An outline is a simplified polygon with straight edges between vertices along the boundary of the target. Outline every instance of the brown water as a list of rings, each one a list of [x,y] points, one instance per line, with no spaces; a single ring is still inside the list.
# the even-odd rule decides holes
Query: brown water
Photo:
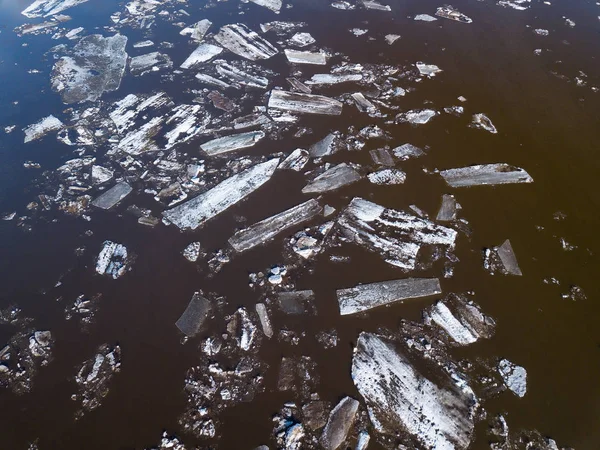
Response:
[[[391,147],[408,142],[429,149],[426,156],[397,165],[408,174],[404,186],[374,186],[365,180],[325,196],[322,201],[341,210],[355,195],[401,211],[414,203],[435,217],[443,193],[454,193],[473,232],[471,237],[458,236],[454,277],[441,280],[444,293],[473,291],[482,310],[498,322],[495,337],[455,351],[456,358],[507,358],[528,369],[528,391],[522,400],[507,392],[484,402],[488,417],[504,412],[511,429],[536,429],[563,445],[582,450],[600,448],[600,355],[598,268],[600,191],[596,187],[600,165],[598,153],[600,98],[590,87],[598,85],[600,10],[593,2],[556,1],[551,7],[537,2],[527,12],[503,8],[490,1],[455,1],[453,5],[473,19],[472,25],[442,20],[430,23],[412,21],[414,14],[433,14],[439,2],[393,0],[391,12],[338,10],[321,1],[295,1],[278,16],[253,5],[242,7],[250,12],[238,17],[236,0],[202,11],[194,1],[185,6],[195,20],[208,16],[215,26],[242,21],[254,29],[267,20],[306,21],[319,46],[348,56],[350,62],[406,65],[418,61],[436,64],[444,71],[401,100],[403,110],[428,106],[437,109],[457,104],[457,96],[467,97],[464,116],[441,115],[424,126],[386,125],[346,104],[341,117],[305,117],[297,125],[311,128],[314,133],[295,140],[290,132],[280,141],[263,140],[251,153],[264,155],[308,146],[331,131],[378,124],[393,136]],[[375,255],[353,245],[330,249],[293,276],[297,289],[314,289],[318,315],[289,318],[273,309],[271,320],[276,331],[283,327],[306,334],[297,346],[263,338],[258,357],[268,364],[264,392],[251,403],[236,405],[221,414],[217,440],[200,441],[181,433],[177,420],[185,408],[184,379],[187,369],[198,363],[202,338],[226,331],[223,316],[262,300],[261,292],[248,287],[248,275],[282,262],[283,235],[265,246],[237,256],[214,277],[182,257],[181,250],[197,239],[209,253],[221,248],[241,223],[251,224],[308,199],[299,191],[307,183],[303,175],[278,172],[267,185],[196,232],[181,233],[174,227],[145,228],[124,211],[129,204],[151,207],[157,214],[163,209],[146,194],[135,193],[110,212],[93,211],[91,223],[55,212],[56,224],[48,216],[33,223],[33,230],[27,234],[10,222],[0,222],[0,308],[17,303],[38,329],[51,329],[56,341],[52,362],[37,373],[31,394],[15,395],[9,390],[0,390],[0,449],[22,449],[38,438],[40,449],[139,449],[157,445],[163,430],[179,435],[186,445],[217,446],[221,449],[251,449],[263,443],[274,448],[272,416],[296,396],[275,390],[281,356],[308,355],[318,364],[320,398],[336,403],[345,394],[360,399],[350,377],[351,354],[359,332],[398,327],[400,319],[419,320],[430,299],[415,300],[371,311],[366,316],[339,316],[335,289],[407,276]],[[37,148],[24,148],[19,130],[3,137],[0,207],[25,214],[24,206],[40,192],[20,166],[24,160],[44,158],[44,169],[53,169],[73,154],[47,137]],[[103,343],[119,343],[123,351],[122,371],[114,377],[102,406],[74,421],[75,369]],[[535,180],[533,184],[451,190],[439,177],[421,171],[501,161],[525,168]],[[173,325],[198,289],[227,298],[222,311],[199,335],[182,345],[180,331]],[[105,239],[125,244],[137,256],[132,271],[116,281],[95,275],[94,261]],[[482,250],[510,238],[524,276],[491,276],[482,268]],[[64,306],[81,293],[103,293],[97,318],[85,334],[75,321],[64,321]],[[37,99],[23,99],[18,107],[11,104],[21,93],[5,84],[3,126],[15,123],[24,126],[52,112],[34,113]],[[36,47],[56,45],[46,37],[9,38],[11,28],[25,21],[16,17],[0,36],[17,53],[22,42],[32,41],[29,58],[41,58],[31,66],[50,67]],[[368,150],[381,147],[382,141],[372,141],[360,152],[340,152],[326,160],[371,165]],[[472,113],[488,114],[499,132],[495,135],[468,127]],[[287,62],[281,54],[262,64],[281,74],[272,85],[286,87]],[[58,96],[48,89],[48,69],[28,77],[33,87],[42,79],[44,94],[59,113]],[[336,348],[326,350],[313,338],[318,331],[336,329],[339,340]],[[486,420],[479,422],[472,449],[489,449]],[[588,299],[575,302],[561,297],[573,284],[582,287]],[[116,100],[137,89],[138,80],[124,79],[120,90],[109,97]],[[330,96],[357,90],[341,86],[318,91]],[[176,93],[178,88],[142,79],[142,84]],[[580,70],[588,74],[587,87],[576,87],[574,78]],[[382,37],[390,32],[403,36],[390,47]],[[199,140],[178,149],[197,155]],[[329,255],[349,255],[349,263],[332,263]],[[415,275],[442,277],[440,266]],[[13,330],[2,325],[0,340],[7,341]],[[347,30],[356,27],[370,30],[358,38]],[[104,16],[85,20],[108,22],[108,14],[122,8],[117,5]],[[304,78],[327,69],[306,67]],[[577,247],[571,251],[562,250],[560,238]],[[533,28],[549,29],[548,37],[534,35]],[[543,283],[550,276],[560,280],[560,286]],[[83,245],[87,251],[78,259],[73,251]],[[83,7],[88,15],[94,12],[93,0]],[[563,15],[575,21],[574,29],[564,24]],[[567,217],[563,221],[552,218],[559,210]],[[9,74],[9,58],[0,69]],[[156,42],[175,38],[152,36]],[[189,52],[175,48],[172,56]],[[534,56],[536,48],[551,50]],[[373,438],[369,448],[380,448]],[[19,11],[28,4],[18,1]]]

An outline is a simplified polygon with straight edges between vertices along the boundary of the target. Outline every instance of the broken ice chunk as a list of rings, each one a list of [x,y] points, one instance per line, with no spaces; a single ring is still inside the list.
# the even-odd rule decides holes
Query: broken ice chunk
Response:
[[[389,34],[385,36],[385,39],[388,44],[391,45],[399,39],[401,38],[401,35],[393,34]]]
[[[34,2],[21,12],[21,14],[29,18],[47,17],[58,14],[65,10],[86,2],[89,0],[35,0]]]
[[[442,197],[442,203],[439,210],[437,215],[436,220],[441,221],[453,221],[457,219],[457,210],[460,209],[460,204],[457,203],[455,197],[452,195],[444,194]]]
[[[327,450],[336,450],[343,444],[347,437],[350,430],[354,423],[359,406],[359,402],[351,397],[346,397],[341,400],[331,412],[327,424],[324,429],[320,441],[321,445]]]
[[[524,397],[527,389],[527,372],[524,368],[513,363],[506,359],[502,359],[499,364],[498,369],[507,387],[519,397]]]
[[[196,335],[200,330],[204,322],[208,316],[211,310],[211,305],[208,299],[202,296],[199,292],[195,292],[192,297],[186,309],[176,323],[177,328],[187,336],[192,337]]]
[[[230,88],[231,86],[223,81],[206,74],[199,73],[195,75],[196,80],[197,79],[202,83],[218,87],[218,88],[225,89]]]
[[[185,258],[189,261],[192,262],[196,262],[200,256],[201,246],[200,242],[192,242],[184,249],[182,253]]]
[[[309,94],[312,92],[311,88],[307,86],[296,78],[292,77],[288,77],[286,80],[290,85],[291,87],[297,91],[305,94]]]
[[[461,13],[457,10],[451,6],[443,6],[437,8],[436,15],[440,17],[464,23],[472,23],[472,19],[465,15]]]
[[[127,37],[119,34],[106,38],[98,34],[83,37],[66,56],[61,57],[54,65],[51,77],[51,85],[53,90],[61,94],[63,102],[67,104],[98,100],[106,92],[114,91],[119,88],[125,69],[128,55],[125,50],[127,42]]]
[[[279,13],[282,6],[282,0],[249,0],[252,2],[260,6],[262,6],[276,13]]]
[[[305,167],[309,160],[309,154],[306,150],[300,149],[296,149],[285,159],[279,164],[278,169],[284,170],[289,169],[298,172]]]
[[[373,252],[379,253],[387,263],[408,270],[413,270],[415,266],[417,253],[423,244],[440,245],[453,249],[457,233],[456,231],[404,212],[386,208],[358,197],[353,199],[338,219],[338,224],[343,238],[350,242],[354,242]]]
[[[493,134],[497,134],[497,130],[490,119],[485,115],[481,113],[473,114],[471,125],[474,128],[482,129],[488,131]]]
[[[217,72],[222,76],[230,80],[234,84],[262,89],[267,88],[269,81],[267,77],[251,73],[248,71],[244,71],[233,65],[220,60],[216,66]]]
[[[361,285],[352,288],[342,289],[336,291],[341,315],[346,315],[353,314],[400,301],[410,299],[431,296],[440,294],[442,293],[438,278],[421,279],[415,278],[402,279]]]
[[[491,318],[484,315],[476,304],[467,301],[462,297],[451,294],[449,297],[436,303],[424,312],[425,323],[430,324],[434,324],[442,328],[454,342],[459,345],[466,345],[471,344],[482,338],[490,338],[494,335],[495,323]]]
[[[419,148],[411,144],[407,143],[393,149],[394,156],[402,161],[406,160],[410,158],[417,158],[425,154],[425,152]]]
[[[352,167],[344,162],[331,168],[317,177],[303,188],[302,192],[306,194],[323,193],[333,191],[353,183],[360,180],[363,177]]]
[[[123,181],[118,183],[110,189],[108,190],[92,201],[92,205],[99,208],[107,210],[113,207],[117,204],[133,191],[131,187],[128,183]]]
[[[371,150],[370,155],[374,163],[381,166],[387,166],[391,167],[395,165],[395,163],[392,156],[388,150],[383,148],[381,149]]]
[[[101,166],[93,165],[91,170],[92,184],[97,185],[102,184],[112,179],[114,174],[111,170]]]
[[[133,57],[130,62],[130,72],[134,75],[143,75],[150,72],[155,72],[161,69],[172,67],[172,61],[168,55],[158,52],[152,52],[147,54]]]
[[[362,93],[358,92],[351,95],[360,112],[365,112],[370,114],[374,114],[377,110],[373,103],[371,103]]]
[[[209,220],[245,198],[268,181],[271,177],[279,163],[279,158],[275,158],[249,168],[227,179],[211,189],[190,200],[163,213],[166,219],[181,229],[195,229],[202,225]]]
[[[360,73],[352,73],[348,74],[340,73],[336,73],[334,74],[316,74],[312,76],[310,80],[306,81],[306,84],[311,85],[328,85],[339,84],[349,82],[357,82],[363,80],[363,75]]]
[[[278,90],[272,90],[268,103],[268,108],[296,113],[335,115],[340,115],[342,111],[342,103],[336,100],[324,96],[289,92]]]
[[[430,15],[426,14],[419,14],[414,17],[415,22],[416,21],[422,21],[429,22],[436,21],[438,20],[434,17]]]
[[[234,236],[229,239],[230,244],[237,252],[243,252],[260,245],[267,243],[280,233],[290,228],[310,220],[322,212],[322,208],[316,200],[312,199],[308,201],[261,221],[243,230],[238,231]]]
[[[496,272],[518,276],[522,276],[522,274],[515,255],[509,240],[508,239],[500,246],[485,250],[484,268],[489,271],[492,275]]]
[[[235,54],[253,61],[261,59],[267,59],[278,53],[278,50],[270,43],[261,37],[255,32],[251,30],[244,24],[230,24],[222,27],[218,33],[214,37],[215,41]]]
[[[427,64],[420,62],[416,62],[416,66],[422,76],[423,75],[430,77],[433,77],[443,71],[436,65],[431,64]]]
[[[334,154],[338,148],[336,144],[336,134],[330,133],[322,139],[313,145],[309,148],[309,152],[310,156],[314,158],[318,158]]]
[[[313,36],[308,33],[304,32],[300,32],[295,34],[290,38],[289,43],[298,47],[304,47],[312,44],[316,42],[316,41],[313,37]]]
[[[362,2],[365,8],[368,9],[375,10],[384,11],[388,12],[391,11],[391,7],[388,5],[383,5],[380,3],[376,1],[372,0],[363,0]]]
[[[128,270],[130,270],[128,252],[125,246],[107,240],[103,243],[103,247],[97,259],[96,267],[95,269],[98,274],[111,276],[114,280],[123,275]]]
[[[454,187],[465,187],[483,185],[493,185],[523,183],[532,183],[533,179],[524,169],[504,163],[496,163],[492,164],[477,165],[441,171],[440,174],[449,186]]]
[[[255,307],[264,333],[266,337],[270,339],[273,335],[273,330],[269,316],[266,307],[263,303],[257,303]]]
[[[265,136],[264,131],[253,131],[249,132],[229,136],[222,137],[206,142],[199,147],[209,156],[220,155],[226,153],[251,147],[253,146]]]
[[[398,169],[388,168],[389,169],[384,169],[368,174],[368,178],[371,183],[378,185],[394,185],[403,184],[406,179],[406,174],[402,171]]]
[[[189,35],[191,39],[192,39],[198,42],[202,41],[208,30],[213,23],[207,19],[203,19],[191,26],[183,29],[180,32],[181,35]]]
[[[25,135],[24,142],[25,143],[39,139],[51,132],[61,130],[64,126],[62,122],[51,114],[38,122],[27,127],[23,129]]]
[[[430,367],[435,373],[429,372],[433,378],[427,378],[418,370],[426,362],[422,358],[401,348],[392,340],[373,334],[362,332],[359,337],[352,361],[352,380],[366,402],[372,424],[378,432],[396,436],[401,429],[406,432],[417,442],[409,448],[421,448],[441,450],[466,450],[471,443],[474,426],[474,417],[478,402],[471,388],[463,381],[456,381],[440,368]]]
[[[398,114],[397,118],[398,122],[402,123],[406,122],[410,123],[414,125],[420,125],[428,123],[431,119],[439,114],[438,112],[430,109],[419,109],[415,110],[411,110],[405,113]]]
[[[314,292],[311,290],[305,290],[303,291],[281,292],[278,295],[279,306],[284,313],[292,315],[298,315],[307,313],[312,307],[311,302],[314,301]]]
[[[206,62],[218,55],[223,51],[223,48],[221,47],[206,43],[202,43],[194,50],[186,60],[182,63],[180,67],[184,69],[188,69],[193,67],[201,63]]]
[[[322,65],[326,65],[327,61],[327,57],[325,53],[321,52],[315,52],[301,51],[289,49],[285,49],[284,52],[287,58],[290,63],[299,64]]]
[[[227,326],[228,332],[234,336],[241,350],[248,351],[252,348],[256,335],[257,329],[250,318],[249,314],[245,308],[241,307],[235,312]]]

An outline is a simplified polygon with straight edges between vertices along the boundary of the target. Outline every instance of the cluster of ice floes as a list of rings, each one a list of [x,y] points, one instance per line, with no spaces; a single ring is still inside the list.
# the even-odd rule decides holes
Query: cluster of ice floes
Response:
[[[168,0],[131,0],[112,16],[103,34],[89,34],[83,29],[55,31],[70,18],[58,14],[86,0],[37,0],[22,13],[29,18],[45,17],[46,22],[18,28],[20,34],[51,31],[68,42],[52,48],[55,59],[49,84],[70,108],[47,116],[22,130],[27,145],[55,136],[61,144],[72,147],[75,153],[55,169],[47,168],[41,177],[42,192],[26,207],[31,216],[55,209],[92,221],[94,215],[124,210],[142,226],[169,226],[171,233],[186,233],[188,245],[173,250],[195,265],[206,265],[212,277],[241,253],[250,254],[262,246],[280,245],[281,259],[263,271],[249,274],[249,283],[261,298],[252,306],[233,306],[217,294],[194,293],[175,324],[183,343],[199,346],[201,356],[182,381],[187,404],[179,419],[182,431],[199,439],[219,439],[221,412],[271,389],[291,396],[279,411],[274,411],[272,445],[282,449],[366,449],[373,438],[386,448],[467,449],[473,441],[475,425],[485,417],[485,400],[507,389],[521,397],[527,394],[527,370],[501,357],[474,361],[457,361],[448,350],[493,337],[497,325],[472,298],[445,292],[444,278],[452,277],[461,233],[469,238],[471,231],[460,204],[460,188],[533,183],[530,173],[509,163],[483,161],[475,165],[437,170],[423,168],[428,177],[447,184],[437,214],[429,214],[415,204],[402,210],[392,203],[377,204],[369,194],[374,189],[388,189],[393,195],[413,174],[410,163],[436,150],[391,140],[391,129],[427,125],[441,115],[471,117],[469,133],[499,133],[491,119],[457,95],[460,105],[436,106],[429,102],[408,110],[401,100],[426,83],[435,83],[447,73],[433,62],[411,61],[397,65],[364,63],[322,47],[301,22],[272,21],[256,26],[230,22],[216,28],[209,19],[191,21],[187,3]],[[343,395],[335,405],[319,398],[319,369],[311,356],[292,351],[301,340],[315,338],[325,351],[338,346],[338,331],[332,327],[311,336],[294,325],[294,319],[319,315],[320,303],[311,287],[300,290],[295,287],[296,275],[322,257],[335,262],[355,262],[336,251],[356,246],[389,264],[398,278],[335,288],[340,315],[358,320],[383,309],[399,311],[404,301],[424,304],[422,322],[402,321],[398,330],[372,330],[359,333],[348,372],[356,388],[355,398]],[[18,392],[29,391],[34,374],[51,360],[53,341],[51,332],[28,329],[26,320],[0,352],[0,382]],[[225,242],[207,244],[193,234],[241,202],[270,204],[267,189],[281,173],[302,181],[294,201],[234,230]],[[76,370],[78,416],[100,407],[121,364],[121,347],[104,345]],[[124,244],[105,240],[95,260],[95,272],[112,282],[133,268],[133,253]],[[522,275],[509,239],[484,251],[483,266],[490,273]],[[147,40],[159,21],[171,22],[192,45],[184,58],[175,58],[174,44]],[[86,325],[92,323],[100,305],[101,294],[81,295],[65,306],[65,316]],[[332,120],[349,112],[369,121],[370,125],[336,125],[324,135],[317,135],[303,123],[306,115]],[[161,91],[124,93],[123,77],[155,75],[161,80]],[[341,10],[364,9],[375,15],[396,10],[395,2],[333,1],[331,7]],[[521,435],[510,433],[503,415],[493,420],[494,449],[511,449]],[[473,20],[449,5],[413,18],[427,23],[443,18],[467,24]],[[270,367],[261,360],[260,349],[265,339],[282,346],[280,367]],[[240,12],[258,6],[277,14],[288,5],[279,0],[240,2]],[[157,449],[185,449],[182,441],[165,433]],[[500,5],[520,9],[530,8],[530,0],[498,1]],[[559,448],[532,432],[526,435],[541,448]],[[18,310],[2,312],[2,322],[16,327]],[[145,40],[132,43],[125,34],[131,29],[141,29]],[[445,268],[440,277],[422,274],[442,260]],[[32,220],[14,212],[3,217],[24,226]],[[266,60],[282,61],[289,70],[277,74]],[[308,135],[313,141],[304,148],[289,142]],[[265,154],[266,144],[279,140],[277,153]],[[266,382],[267,373],[275,374],[275,387]],[[368,152],[359,165],[354,154]],[[391,45],[401,36],[386,35]],[[580,298],[577,286],[568,295]],[[152,209],[135,205],[153,203]],[[355,28],[357,37],[367,31]]]

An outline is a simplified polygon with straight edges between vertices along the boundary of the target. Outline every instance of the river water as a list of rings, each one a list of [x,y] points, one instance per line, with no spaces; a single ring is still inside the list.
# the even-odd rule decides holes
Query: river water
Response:
[[[163,431],[178,437],[189,448],[252,449],[262,444],[277,448],[273,417],[290,401],[301,407],[308,399],[300,390],[277,390],[281,357],[308,356],[314,364],[311,394],[334,405],[346,395],[361,401],[358,424],[371,434],[370,448],[397,448],[379,437],[366,415],[366,403],[350,376],[354,348],[361,332],[394,333],[404,320],[421,322],[423,310],[450,293],[467,293],[496,324],[494,337],[449,350],[452,360],[495,363],[503,357],[527,369],[527,392],[521,399],[508,390],[488,395],[478,393],[481,403],[469,449],[490,449],[490,420],[501,413],[512,432],[536,430],[563,446],[582,450],[600,448],[600,352],[598,268],[600,191],[594,186],[600,169],[598,150],[600,106],[599,50],[600,8],[592,1],[530,2],[523,11],[490,1],[456,0],[452,6],[473,20],[469,24],[438,17],[432,22],[413,20],[416,14],[434,15],[440,4],[429,0],[389,0],[390,11],[369,10],[357,1],[353,10],[334,9],[329,1],[285,0],[279,14],[259,5],[232,0],[221,2],[156,2],[153,25],[141,30],[138,22],[115,24],[110,17],[115,11],[128,18],[124,2],[91,0],[62,12],[72,18],[45,33],[17,34],[15,27],[49,20],[21,15],[30,2],[0,0],[0,127],[17,126],[10,134],[0,130],[0,214],[17,213],[12,220],[0,221],[0,309],[19,307],[28,324],[0,324],[0,347],[20,330],[51,330],[53,341],[49,363],[36,368],[30,392],[15,392],[11,385],[0,388],[0,449],[82,449],[145,449],[158,445]],[[237,106],[226,121],[251,113],[254,106],[266,106],[272,88],[290,89],[285,77],[294,76],[304,82],[341,64],[363,64],[363,74],[380,64],[399,69],[394,78],[407,94],[377,103],[377,83],[344,83],[333,86],[312,86],[313,93],[343,101],[342,115],[300,115],[297,122],[262,125],[268,134],[257,145],[210,160],[199,148],[205,141],[234,132],[202,133],[173,147],[181,160],[202,159],[220,182],[228,163],[246,156],[254,163],[308,148],[331,132],[340,131],[342,144],[367,126],[378,125],[388,136],[363,138],[365,146],[313,160],[300,172],[278,170],[260,189],[195,230],[180,231],[175,225],[144,226],[126,209],[132,205],[149,209],[157,219],[170,206],[155,200],[142,171],[118,169],[114,157],[105,155],[123,136],[90,145],[68,145],[56,139],[57,130],[26,144],[22,129],[51,114],[71,127],[74,111],[98,105],[102,112],[129,94],[167,93],[175,104],[199,104],[216,120],[224,113],[213,107],[205,94],[218,88],[204,86],[193,77],[214,63],[209,61],[188,69],[178,68],[198,44],[179,32],[204,18],[213,22],[205,39],[210,43],[222,25],[243,23],[273,44],[279,53],[254,64],[270,71],[267,89],[221,89]],[[336,240],[311,259],[295,266],[284,243],[300,229],[336,220],[355,196],[403,212],[416,205],[435,219],[443,194],[453,194],[462,207],[457,216],[469,224],[457,236],[452,274],[445,272],[443,260],[404,272],[364,246]],[[254,315],[256,302],[266,302],[276,335],[267,340],[253,315],[260,337],[250,352],[261,364],[262,386],[250,402],[234,402],[214,413],[216,436],[204,439],[186,430],[180,418],[189,406],[184,388],[187,370],[207,359],[199,347],[205,339],[227,333],[227,317],[243,306]],[[337,209],[335,213],[286,230],[263,245],[236,255],[216,273],[205,263],[239,230],[312,198],[300,191],[323,163],[354,163],[362,175],[376,170],[368,151],[406,143],[425,149],[425,156],[395,163],[407,176],[403,185],[374,185],[366,179],[314,198]],[[66,105],[50,84],[53,65],[64,52],[52,47],[64,45],[67,53],[84,35],[126,35],[129,57],[157,50],[169,56],[174,66],[136,77],[127,68],[117,90],[103,93],[100,100]],[[60,210],[58,199],[45,210],[37,195],[55,196],[61,183],[56,168],[81,155],[94,157],[132,185],[133,193],[107,211],[88,205],[82,214],[70,215]],[[336,289],[408,277],[439,278],[443,295],[409,300],[355,315],[340,316]],[[108,381],[108,393],[99,406],[76,420],[77,371],[104,344],[121,346],[121,369]],[[452,188],[435,171],[486,163],[506,163],[526,169],[534,183]],[[197,335],[187,340],[175,324],[197,290],[219,306]],[[128,272],[117,279],[95,273],[96,260],[105,240],[123,244],[134,257]],[[509,238],[523,276],[492,275],[483,268],[483,250],[500,244]],[[310,33],[316,41],[305,49],[328,52],[327,65],[290,65],[283,53],[295,31]],[[276,306],[276,291],[313,289],[315,314],[286,315]],[[76,318],[65,320],[65,309],[80,295],[101,295],[92,323],[82,326]],[[275,265],[288,265],[284,286],[249,286],[249,274],[267,271]],[[397,114],[424,107],[441,113],[420,126],[393,120]],[[385,117],[372,117],[358,110],[348,93],[363,92]],[[274,20],[306,23],[292,33],[261,32],[260,25]],[[193,264],[181,255],[183,248],[197,240],[206,254]],[[484,113],[498,130],[496,134],[470,126],[474,113]],[[415,62],[437,65],[442,71],[433,77],[419,76]],[[326,349],[315,336],[335,329],[338,345]],[[163,140],[158,149],[133,159],[166,157]],[[417,445],[399,428],[394,444]],[[244,58],[226,51],[216,58],[240,61]],[[298,341],[291,344],[279,330],[295,332]],[[84,27],[75,39],[64,38],[65,31]],[[155,46],[135,49],[134,42],[150,39]],[[357,431],[353,429],[345,444],[354,449]],[[443,112],[450,106],[463,106],[462,115]],[[103,187],[93,186],[85,193],[96,199]],[[568,298],[572,286],[586,294]],[[391,34],[402,36],[390,45],[384,37]],[[24,168],[25,161],[39,162],[40,168]],[[313,448],[308,438],[299,448]],[[367,30],[357,37],[350,29]]]

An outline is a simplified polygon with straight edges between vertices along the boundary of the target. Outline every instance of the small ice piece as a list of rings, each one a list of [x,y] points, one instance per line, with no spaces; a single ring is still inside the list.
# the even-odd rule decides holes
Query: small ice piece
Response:
[[[534,33],[540,36],[547,36],[549,35],[549,31],[545,29],[536,29],[535,28]]]
[[[356,445],[355,450],[367,450],[369,442],[370,442],[370,436],[367,431],[362,430],[359,434],[358,440]]]
[[[39,139],[51,132],[61,130],[65,125],[58,119],[52,115],[49,115],[38,122],[27,127],[23,129],[25,135],[24,142],[25,143]]]
[[[95,269],[98,274],[111,276],[114,280],[123,275],[128,269],[128,253],[126,247],[121,244],[116,243],[107,240],[103,243],[103,247],[97,259],[96,267]]]
[[[58,14],[70,8],[86,2],[89,0],[35,0],[34,2],[21,12],[21,14],[29,18],[33,18],[46,17]]]
[[[314,44],[316,41],[312,35],[306,32],[300,32],[295,34],[290,38],[289,43],[295,46],[300,47],[305,47],[309,45]]]
[[[192,242],[184,249],[182,253],[185,258],[189,261],[191,262],[195,262],[198,260],[200,253],[201,249],[201,245],[200,242]]]
[[[401,279],[361,285],[355,287],[338,290],[336,292],[341,315],[346,315],[353,314],[372,309],[380,306],[387,305],[404,300],[438,295],[442,293],[438,278],[408,278],[406,279]]]
[[[341,400],[331,412],[327,424],[324,429],[320,441],[321,445],[327,450],[337,450],[345,441],[354,423],[359,406],[359,402],[351,397],[346,397]]]
[[[457,231],[434,223],[405,212],[387,208],[361,198],[355,197],[338,219],[339,229],[344,239],[362,246],[368,250],[380,254],[387,263],[406,270],[414,270],[416,262],[417,253],[423,244],[440,245],[450,248],[454,247]]]
[[[420,125],[428,123],[431,119],[439,114],[438,112],[430,109],[418,109],[416,110],[411,110],[405,113],[399,114],[397,118],[399,122],[406,122],[410,123],[414,125]]]
[[[238,252],[243,252],[270,241],[276,236],[282,232],[310,220],[322,212],[322,207],[314,198],[273,216],[265,219],[245,229],[239,231],[232,236],[229,240],[230,245]]]
[[[382,148],[380,149],[370,150],[370,155],[374,163],[378,165],[383,166],[394,167],[395,163],[391,154],[387,149]]]
[[[181,35],[189,35],[191,39],[192,39],[198,42],[201,42],[208,31],[208,30],[213,23],[207,19],[203,19],[189,27],[184,28],[180,32]]]
[[[344,10],[353,10],[357,7],[355,5],[347,1],[343,0],[339,1],[335,1],[331,3],[331,6],[337,9]]]
[[[252,131],[250,132],[242,133],[230,136],[221,137],[207,142],[201,145],[200,148],[209,156],[213,156],[252,147],[266,135],[263,131]]]
[[[127,42],[127,37],[119,34],[106,38],[98,34],[83,37],[66,56],[61,57],[54,65],[51,77],[51,85],[53,90],[61,94],[63,102],[67,104],[80,103],[87,101],[96,101],[106,92],[114,91],[119,88],[125,69],[128,56],[125,50]]]
[[[416,21],[422,21],[429,22],[436,21],[438,20],[434,17],[430,15],[426,14],[419,14],[414,17],[415,22]]]
[[[92,184],[97,185],[102,184],[112,179],[114,174],[112,170],[106,168],[101,166],[93,165],[91,170]]]
[[[184,203],[164,212],[163,215],[167,220],[183,230],[188,229],[195,229],[240,201],[245,198],[269,180],[280,162],[279,158],[275,158],[251,167],[227,179],[211,189]]]
[[[249,351],[253,345],[257,330],[256,326],[253,323],[247,311],[243,306],[234,313],[235,332],[235,338],[241,350],[245,351]]]
[[[270,339],[273,335],[273,329],[271,323],[265,304],[261,303],[257,303],[255,307],[264,333],[266,337]]]
[[[302,189],[302,193],[307,194],[323,193],[333,191],[353,183],[360,180],[363,177],[352,167],[344,162],[331,168],[316,178]]]
[[[376,112],[376,109],[372,102],[370,102],[362,93],[358,92],[351,95],[359,111],[368,113],[372,114],[372,113]]]
[[[482,129],[488,131],[493,134],[497,134],[497,130],[490,119],[485,115],[481,113],[473,114],[471,125],[474,128]]]
[[[255,32],[251,30],[244,24],[230,24],[222,27],[218,33],[214,37],[215,41],[224,47],[237,55],[253,61],[270,58],[279,52],[271,43],[261,37]]]
[[[336,144],[336,134],[330,133],[322,139],[314,144],[309,148],[309,153],[311,157],[315,158],[319,158],[324,156],[328,156],[334,154],[338,148]]]
[[[367,33],[369,29],[353,28],[349,30],[349,31],[356,36],[361,36]]]
[[[496,163],[492,164],[477,165],[440,171],[440,174],[449,186],[454,187],[466,187],[484,185],[496,185],[522,183],[532,183],[533,179],[524,169],[504,163]]]
[[[507,238],[502,245],[491,249],[486,249],[485,252],[484,268],[493,274],[497,271],[501,273],[518,276],[522,276],[522,274],[515,255],[509,240]]]
[[[188,69],[193,67],[197,65],[208,61],[218,55],[223,51],[223,48],[212,44],[205,43],[201,43],[190,55],[181,65],[180,67],[184,69]]]
[[[429,77],[433,77],[443,71],[436,65],[430,64],[426,64],[422,62],[417,62],[416,65],[417,69],[419,70],[420,74]]]
[[[388,12],[391,11],[391,7],[388,5],[383,5],[380,3],[376,1],[370,0],[363,0],[362,2],[365,8],[368,9],[375,10],[384,11]]]
[[[272,90],[268,103],[268,108],[277,110],[286,111],[293,113],[308,114],[340,115],[342,111],[342,103],[336,100],[324,96],[308,94],[287,92],[280,90]]]
[[[502,359],[499,364],[498,367],[499,372],[503,379],[507,387],[519,397],[524,397],[527,389],[527,374],[526,369],[513,363],[506,359]]]
[[[282,6],[282,0],[249,0],[252,2],[260,6],[262,6],[276,13],[279,13]]]
[[[285,49],[284,52],[287,58],[290,63],[299,64],[323,65],[327,65],[327,55],[322,52],[315,52],[301,51],[290,49]]]
[[[472,23],[472,19],[465,15],[461,13],[452,6],[443,6],[437,8],[436,15],[437,16],[456,21],[464,23]]]
[[[460,205],[456,201],[455,197],[452,195],[444,194],[442,197],[442,203],[439,210],[437,215],[436,220],[441,221],[453,221],[457,219],[457,210],[460,209]]]
[[[371,183],[378,185],[396,185],[403,184],[406,179],[406,174],[402,171],[398,169],[391,168],[387,168],[368,174],[368,178]]]
[[[110,189],[105,192],[91,202],[92,205],[99,208],[107,210],[113,207],[117,204],[133,191],[131,187],[127,182],[122,181],[118,183]]]
[[[309,160],[309,154],[306,150],[300,149],[296,149],[285,159],[279,164],[278,169],[283,170],[293,170],[297,172],[301,171],[305,167]]]
[[[411,144],[407,143],[395,148],[392,150],[395,157],[402,161],[412,158],[417,158],[425,154],[423,150]]]
[[[294,315],[298,315],[307,313],[311,307],[311,302],[314,301],[314,292],[311,290],[306,290],[302,291],[282,292],[278,293],[278,300],[280,308],[285,314]]]
[[[195,336],[200,330],[204,322],[210,313],[211,307],[209,300],[202,296],[199,292],[195,292],[192,297],[186,309],[175,324],[180,331],[189,337]]]
[[[340,73],[334,74],[316,74],[312,76],[310,80],[306,81],[306,84],[311,85],[331,85],[344,83],[349,82],[357,82],[363,80],[363,75],[360,73],[352,73],[348,74]]]
[[[453,341],[459,345],[468,345],[473,343],[481,338],[485,339],[490,338],[494,335],[495,324],[494,320],[489,317],[485,316],[477,305],[457,295],[451,294],[449,297],[436,303],[424,312],[425,324],[434,324],[442,328]]]
[[[377,432],[397,436],[399,431],[404,431],[417,441],[410,448],[445,450],[465,450],[470,446],[473,435],[475,413],[479,404],[477,398],[468,384],[464,381],[455,380],[441,368],[429,365],[428,375],[432,378],[426,378],[421,372],[427,365],[423,358],[405,349],[392,340],[374,334],[362,332],[359,337],[353,357],[351,374],[354,384],[365,401],[373,426]]]
[[[158,52],[152,52],[147,54],[138,56],[131,58],[130,65],[130,72],[134,75],[143,75],[150,72],[154,72],[164,68],[168,68],[172,67],[172,61],[168,55]]]
[[[401,35],[393,34],[389,34],[385,36],[385,39],[388,44],[391,45],[399,39],[401,38]]]

